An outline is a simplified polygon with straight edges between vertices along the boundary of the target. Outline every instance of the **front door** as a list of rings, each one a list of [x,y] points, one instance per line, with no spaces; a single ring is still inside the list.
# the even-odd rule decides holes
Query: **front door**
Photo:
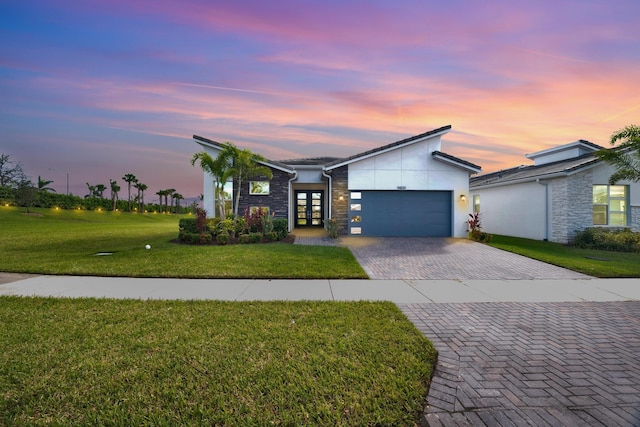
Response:
[[[295,227],[323,227],[323,201],[324,199],[322,190],[299,190],[295,192],[296,204],[296,218]]]

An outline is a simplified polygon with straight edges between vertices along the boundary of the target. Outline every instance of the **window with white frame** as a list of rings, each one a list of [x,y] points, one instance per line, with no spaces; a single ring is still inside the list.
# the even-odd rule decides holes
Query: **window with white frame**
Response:
[[[268,195],[270,190],[269,181],[250,181],[249,184],[249,194],[252,195]]]
[[[624,185],[593,185],[593,225],[628,226],[628,215],[629,211],[628,194],[628,186]]]
[[[473,212],[475,213],[479,213],[480,211],[480,195],[473,195]]]

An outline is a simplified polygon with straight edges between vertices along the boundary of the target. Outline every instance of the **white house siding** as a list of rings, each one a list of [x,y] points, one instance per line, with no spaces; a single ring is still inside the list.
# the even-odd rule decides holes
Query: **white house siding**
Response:
[[[545,186],[534,182],[531,182],[477,190],[470,190],[471,198],[475,195],[480,195],[480,217],[483,230],[489,233],[541,240],[547,238],[546,221],[547,215],[545,211],[547,206]]]
[[[470,208],[469,186],[469,172],[459,168],[434,159],[431,153],[440,150],[440,138],[435,138],[426,141],[417,143],[374,156],[348,165],[348,186],[349,190],[436,190],[453,191],[453,225],[452,236],[457,237],[465,237],[467,216]],[[466,195],[466,202],[460,201],[460,195]]]

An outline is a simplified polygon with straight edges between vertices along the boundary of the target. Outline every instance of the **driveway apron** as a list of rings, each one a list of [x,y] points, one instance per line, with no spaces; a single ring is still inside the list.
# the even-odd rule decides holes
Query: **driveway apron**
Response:
[[[346,237],[341,239],[341,244],[348,247],[371,279],[388,279],[487,280],[539,279],[569,279],[588,278],[589,276],[528,258],[465,239],[421,237]]]
[[[450,425],[531,426],[640,426],[640,301],[624,302],[420,304],[399,304],[404,313],[435,345],[439,354],[427,401],[423,422],[431,426]]]

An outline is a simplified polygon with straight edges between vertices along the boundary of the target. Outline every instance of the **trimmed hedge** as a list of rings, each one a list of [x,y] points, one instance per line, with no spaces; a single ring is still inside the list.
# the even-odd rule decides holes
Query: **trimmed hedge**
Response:
[[[588,249],[592,249],[621,252],[640,252],[640,233],[634,232],[628,229],[623,228],[619,229],[611,229],[596,227],[592,227],[578,233],[575,238],[573,243],[575,247]]]

